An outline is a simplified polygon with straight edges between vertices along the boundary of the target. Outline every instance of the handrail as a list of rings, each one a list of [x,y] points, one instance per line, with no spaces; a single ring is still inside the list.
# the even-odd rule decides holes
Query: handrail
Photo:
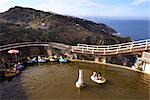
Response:
[[[144,43],[147,41],[150,42],[150,39],[146,39],[148,40],[143,40],[130,42],[118,44],[112,45],[93,45],[81,44],[77,44],[78,47],[82,46],[87,47],[96,47],[105,48],[109,46],[110,47],[118,47],[119,45],[124,46],[125,45],[129,45],[133,43],[133,44],[137,44],[145,42]]]
[[[21,47],[32,46],[44,46],[49,45],[50,42],[24,42],[22,43],[18,43],[5,45],[0,46],[0,51],[4,51],[5,50],[17,48]]]
[[[45,44],[50,42],[21,42],[23,43],[18,43],[5,45],[0,46],[0,48],[4,48],[14,46],[20,45],[33,44]]]
[[[150,48],[150,39],[145,40],[135,41],[131,42],[118,44],[112,45],[93,45],[79,44],[75,47],[74,45],[73,50],[75,53],[76,51],[79,52],[83,53],[87,53],[87,52],[91,54],[97,53],[101,53],[101,55],[109,55],[121,53],[127,52],[138,51],[145,50],[149,50]]]
[[[17,48],[23,47],[34,46],[51,46],[55,48],[63,49],[65,48],[66,49],[70,49],[71,47],[72,46],[61,43],[49,42],[48,42],[22,42],[24,43],[19,43],[4,45],[0,46],[0,52],[6,50]],[[60,48],[60,47],[61,47],[62,48]]]
[[[67,50],[78,53],[85,53],[92,54],[107,55],[111,55],[125,53],[131,52],[138,51],[150,50],[150,39],[146,39],[148,40],[143,40],[130,42],[118,44],[112,45],[91,45],[83,44],[79,44],[76,46],[72,46],[61,43],[49,42],[27,42],[19,43],[4,45],[0,46],[0,51],[16,48],[30,46],[49,46],[49,45],[53,47],[54,48],[62,49],[63,50]]]

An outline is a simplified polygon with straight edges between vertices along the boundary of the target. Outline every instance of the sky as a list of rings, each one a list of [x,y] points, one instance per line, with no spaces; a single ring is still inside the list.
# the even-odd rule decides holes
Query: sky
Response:
[[[80,17],[107,17],[126,18],[146,18],[150,19],[150,0],[0,0],[0,12],[4,12],[8,10],[10,8],[16,6],[28,7],[33,8],[38,10],[49,11],[60,14],[73,16]]]

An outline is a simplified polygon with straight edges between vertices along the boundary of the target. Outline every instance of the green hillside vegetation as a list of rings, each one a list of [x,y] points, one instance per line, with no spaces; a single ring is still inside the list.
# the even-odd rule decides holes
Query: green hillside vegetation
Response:
[[[45,12],[37,10],[30,8],[26,8],[15,6],[17,7],[11,8],[5,12],[0,14],[0,44],[2,45],[6,44],[19,42],[36,41],[41,41],[46,42],[51,41],[56,42],[60,42],[72,45],[76,45],[77,43],[98,44],[112,44],[124,42],[132,40],[129,38],[124,38],[112,35],[113,33],[117,33],[115,30],[106,25],[102,23],[99,24],[94,22],[83,19],[78,18],[69,16],[60,15],[53,13]]]
[[[0,13],[0,45],[4,45],[13,43],[28,42],[32,41],[32,42],[36,41],[37,42],[58,42],[67,44],[72,45],[76,45],[79,43],[91,44],[98,45],[103,45],[121,43],[131,41],[131,38],[127,37],[125,38],[114,35],[112,34],[117,33],[115,30],[108,26],[102,23],[95,23],[91,21],[86,20],[75,17],[60,15],[55,13],[49,12],[45,12],[37,10],[30,8],[25,8],[16,6],[16,7],[11,8],[7,11],[2,13]],[[109,59],[109,62],[123,64],[123,63],[128,64],[129,61],[129,64],[133,63],[131,59],[134,57],[132,56],[122,56],[118,55],[120,56],[114,57]]]

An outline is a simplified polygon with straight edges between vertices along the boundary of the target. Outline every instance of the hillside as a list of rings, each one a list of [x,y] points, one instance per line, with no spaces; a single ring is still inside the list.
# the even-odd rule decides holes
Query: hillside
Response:
[[[123,38],[116,36],[112,35],[113,33],[117,33],[115,30],[108,26],[102,23],[96,23],[87,20],[74,17],[61,15],[53,13],[40,11],[30,8],[25,8],[16,6],[12,8],[11,8],[7,11],[3,13],[0,13],[0,44],[2,45],[6,44],[19,42],[34,41],[47,41],[60,42],[72,45],[76,45],[77,43],[98,44],[110,44],[119,43],[123,42],[130,41],[130,38]]]

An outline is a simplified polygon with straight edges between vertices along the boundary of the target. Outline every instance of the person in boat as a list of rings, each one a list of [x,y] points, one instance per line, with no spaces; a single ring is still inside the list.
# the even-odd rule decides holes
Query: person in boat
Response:
[[[103,77],[101,73],[99,71],[97,75],[98,79],[102,79]]]
[[[12,72],[16,72],[17,70],[17,68],[18,64],[15,64],[12,70]]]
[[[97,76],[96,72],[93,72],[93,76],[96,77]]]
[[[23,67],[23,65],[19,62],[16,64],[15,64],[12,70],[12,72],[16,72],[17,71],[17,67]]]
[[[95,79],[98,79],[98,76],[96,72],[93,72],[93,75]]]
[[[6,72],[7,72],[10,73],[8,72],[15,73],[17,70],[17,65],[16,63],[13,67],[9,68]]]

